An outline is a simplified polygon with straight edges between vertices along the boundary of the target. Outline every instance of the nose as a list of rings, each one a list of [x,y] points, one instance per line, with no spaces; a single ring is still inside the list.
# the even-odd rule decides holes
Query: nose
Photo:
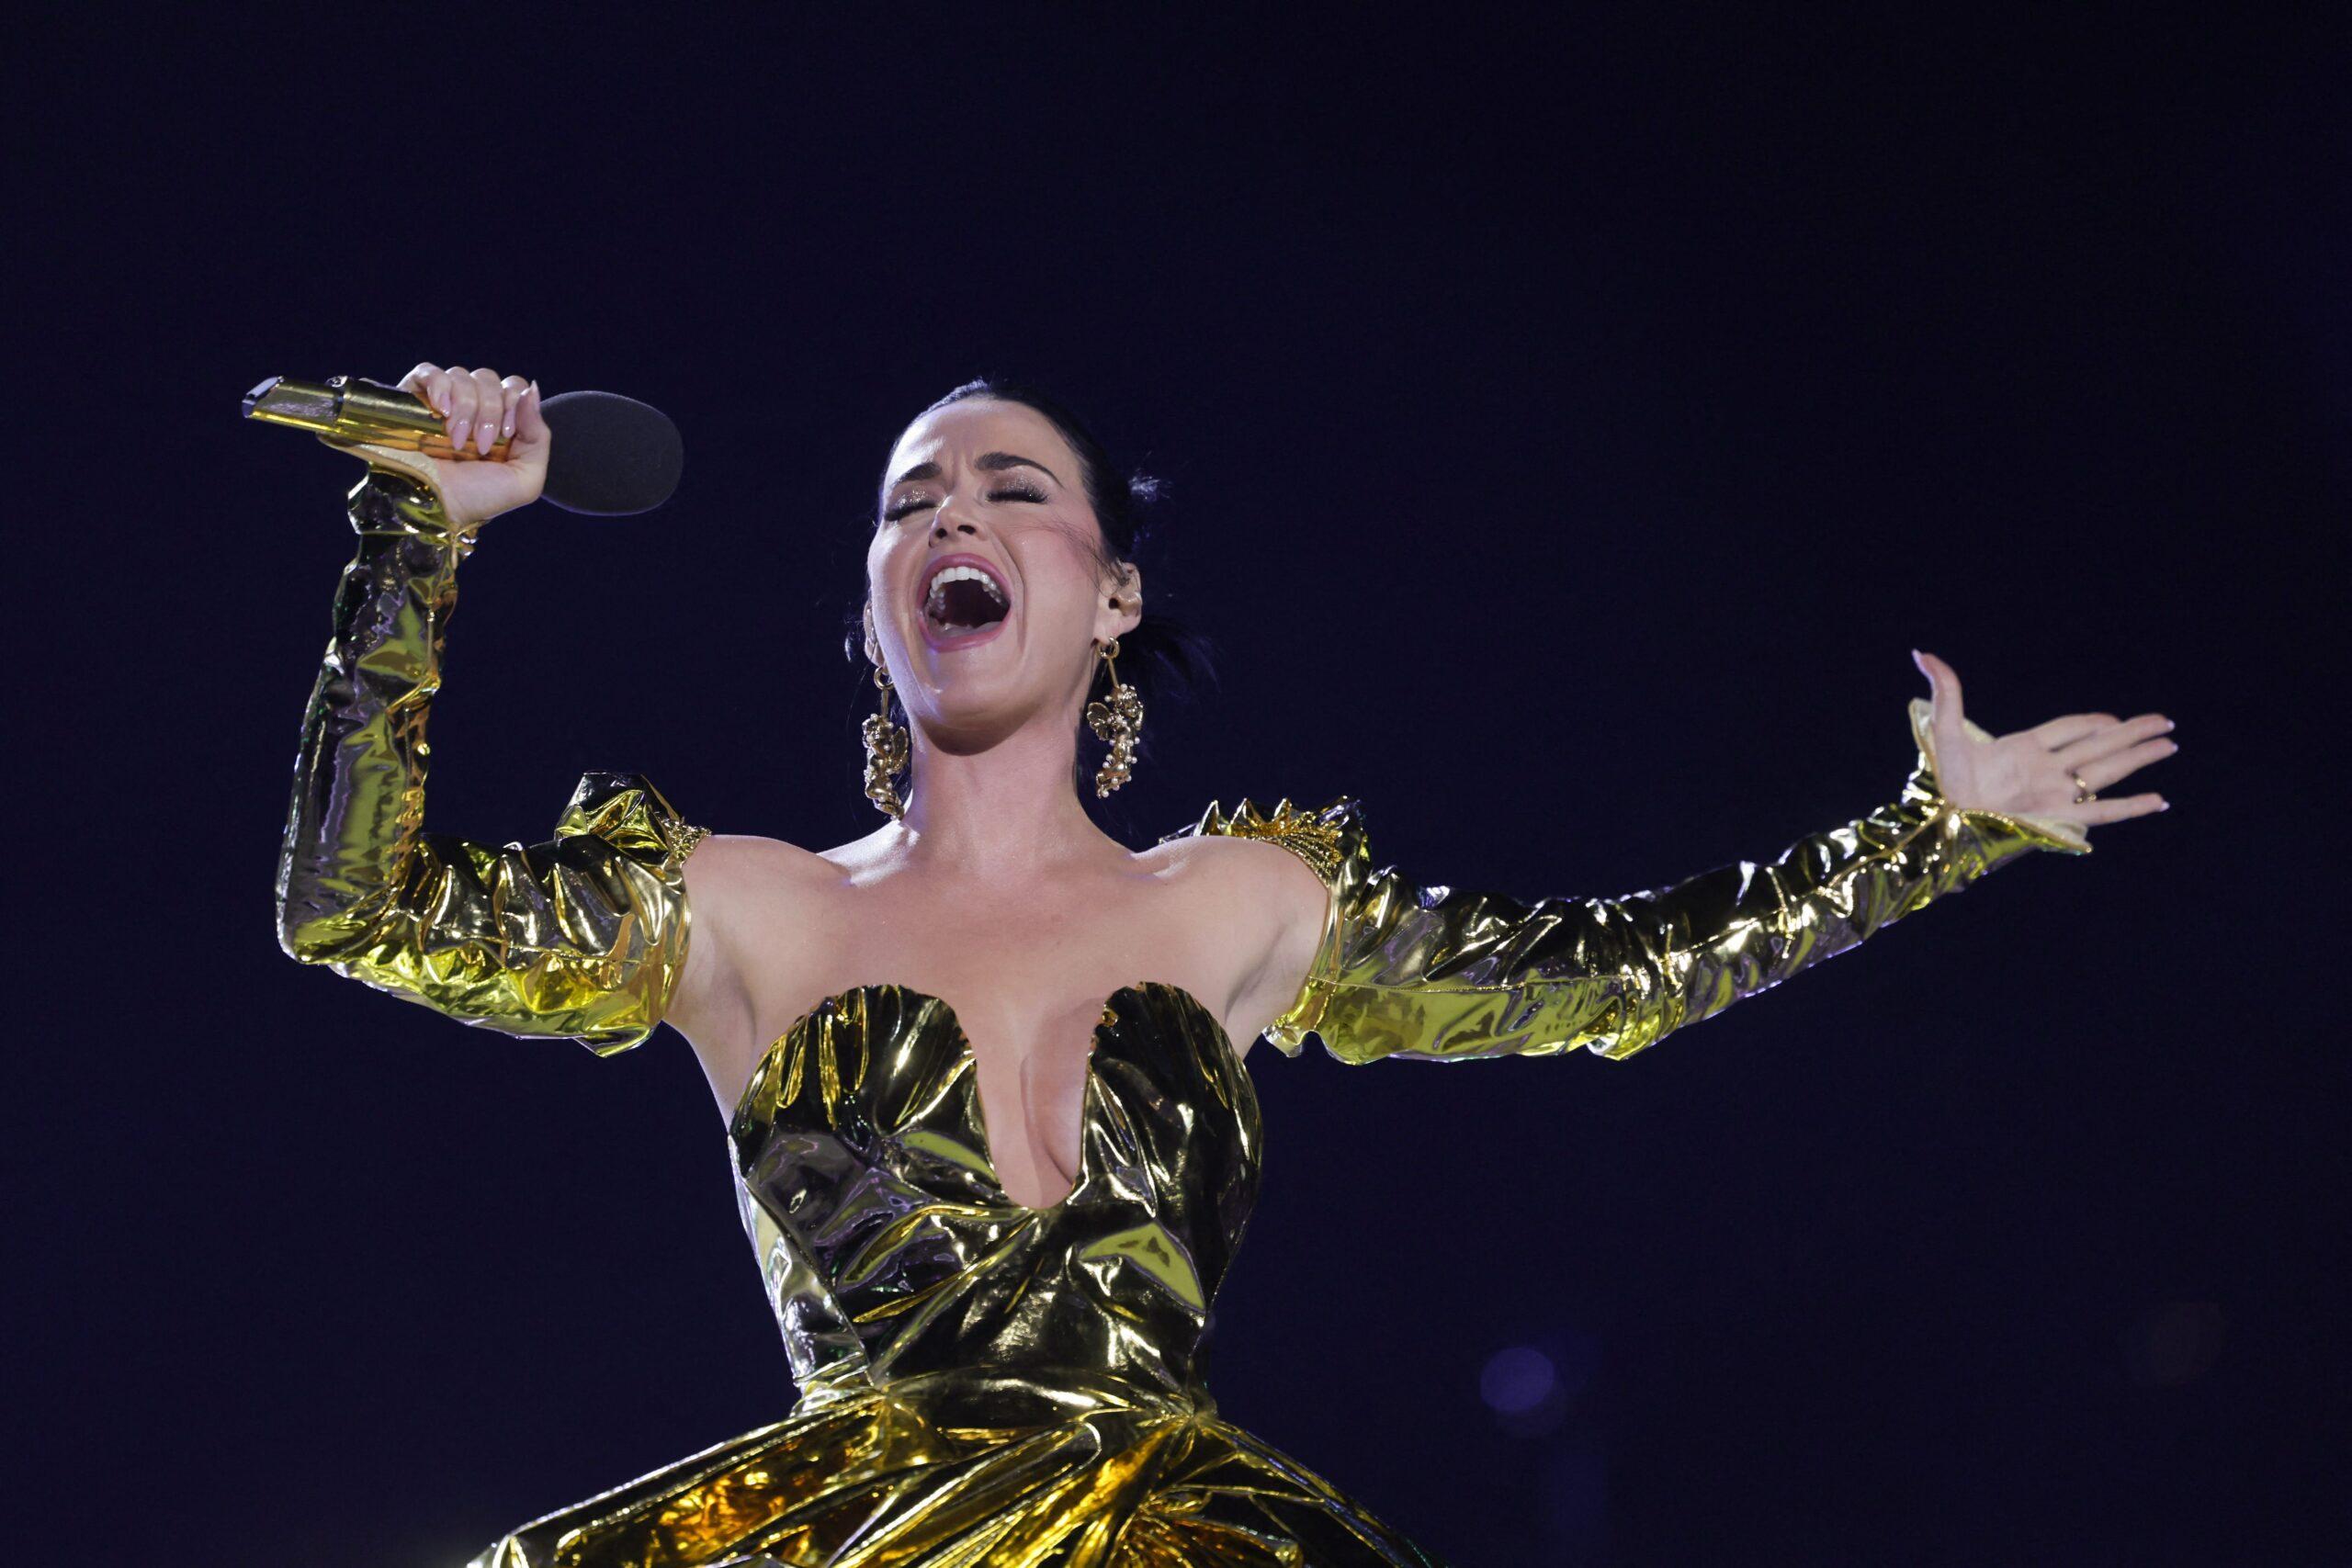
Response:
[[[951,517],[944,506],[934,516],[934,525],[931,537],[934,543],[959,536],[977,536],[978,530],[973,523],[963,519]]]

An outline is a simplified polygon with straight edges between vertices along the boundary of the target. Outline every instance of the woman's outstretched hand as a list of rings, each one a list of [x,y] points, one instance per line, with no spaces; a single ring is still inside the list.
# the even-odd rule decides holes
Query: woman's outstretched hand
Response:
[[[2107,798],[2105,790],[2140,769],[2177,750],[2171,719],[2152,712],[2123,721],[2108,713],[2071,714],[1987,741],[1973,739],[1963,727],[1961,682],[1953,669],[1935,655],[1914,651],[1915,661],[1931,683],[1931,717],[1942,795],[1958,807],[2046,817],[2091,828],[2166,808],[2161,795],[2148,793]],[[2078,803],[2076,777],[2100,798]]]

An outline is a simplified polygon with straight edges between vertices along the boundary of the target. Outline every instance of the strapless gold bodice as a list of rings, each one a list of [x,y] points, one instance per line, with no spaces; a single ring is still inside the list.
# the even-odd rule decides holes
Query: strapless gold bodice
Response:
[[[1253,1086],[1222,1028],[1205,1005],[1175,985],[1141,981],[1105,998],[1087,1063],[1077,1180],[1061,1201],[1035,1209],[1012,1200],[997,1179],[971,1048],[948,1002],[898,985],[865,985],[825,999],[776,1041],[755,1070],[729,1125],[742,1212],[807,1407],[881,1380],[977,1366],[1049,1377],[1065,1370],[1129,1380],[1156,1392],[1206,1403],[1202,1367],[1212,1303],[1248,1221],[1260,1179],[1260,1120]]]

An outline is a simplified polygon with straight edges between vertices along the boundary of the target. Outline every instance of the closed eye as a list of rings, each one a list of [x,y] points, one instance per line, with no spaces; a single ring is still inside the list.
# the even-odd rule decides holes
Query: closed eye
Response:
[[[992,502],[1016,500],[1042,504],[1048,498],[1034,486],[1019,485],[988,492],[987,499]],[[918,496],[910,498],[887,510],[884,514],[885,521],[895,522],[915,512],[937,504],[929,498]]]

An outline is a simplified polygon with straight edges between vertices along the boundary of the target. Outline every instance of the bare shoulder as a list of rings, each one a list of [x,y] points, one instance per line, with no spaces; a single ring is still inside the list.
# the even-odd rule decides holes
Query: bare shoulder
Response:
[[[763,836],[714,833],[702,840],[684,865],[690,900],[708,894],[714,905],[749,897],[790,897],[796,886],[815,889],[838,874],[838,868],[819,853],[783,840]]]
[[[799,917],[840,874],[838,869],[812,851],[770,837],[712,833],[697,843],[682,867],[691,923],[686,963],[672,1002],[669,1021],[706,1055],[740,1052],[752,1029],[752,998],[745,965],[752,953],[771,961],[780,957],[763,933],[790,932],[801,927]]]
[[[1220,835],[1201,835],[1170,840],[1138,858],[1155,860],[1170,880],[1189,884],[1199,901],[1193,918],[1210,923],[1237,979],[1228,1032],[1245,1046],[1295,1002],[1320,945],[1330,895],[1321,878],[1295,854],[1273,842]]]
[[[684,866],[687,895],[697,926],[708,926],[723,958],[740,957],[747,943],[780,928],[786,930],[837,884],[842,874],[841,864],[824,855],[784,840],[763,836],[712,834],[701,841]]]
[[[1294,852],[1268,840],[1216,834],[1188,836],[1155,847],[1139,859],[1158,855],[1167,866],[1253,904],[1280,911],[1287,922],[1319,926],[1329,896],[1322,879]]]

